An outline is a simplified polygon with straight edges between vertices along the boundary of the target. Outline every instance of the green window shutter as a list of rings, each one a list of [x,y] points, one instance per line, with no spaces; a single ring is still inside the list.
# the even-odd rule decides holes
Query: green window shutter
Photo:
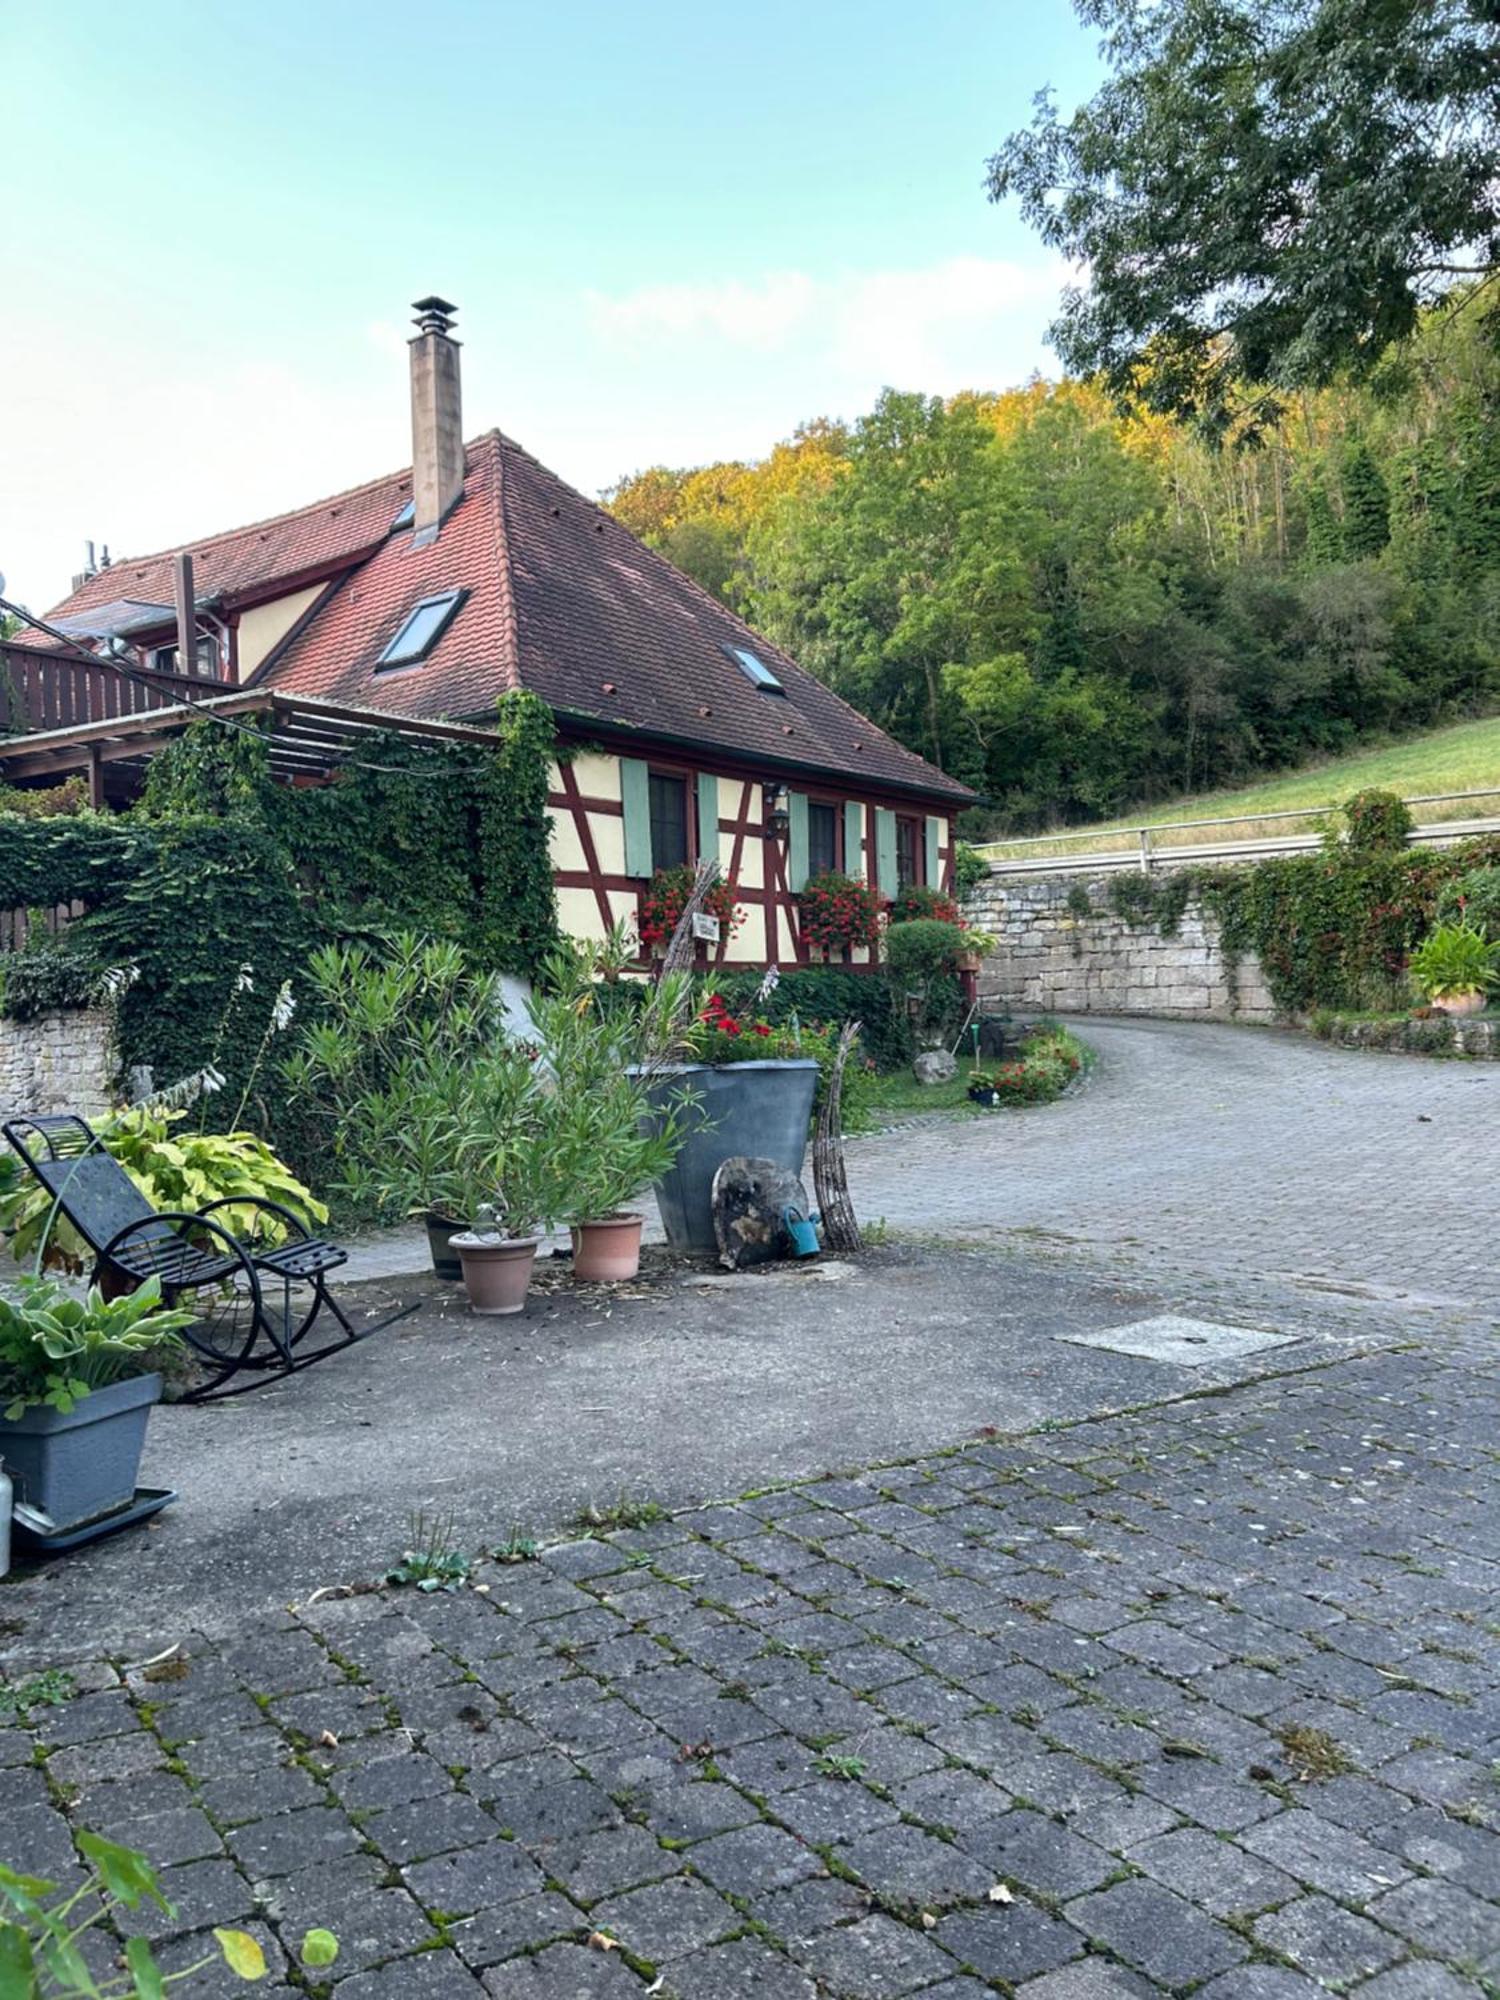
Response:
[[[795,894],[805,887],[809,877],[808,801],[806,795],[793,792],[789,794],[788,881],[789,890]]]
[[[848,801],[844,807],[844,861],[845,871],[850,877],[863,878],[866,872],[863,849],[865,809],[858,802]]]
[[[940,818],[928,815],[925,821],[925,865],[927,886],[935,889],[941,887],[940,870],[940,853],[943,823]]]
[[[619,764],[624,823],[625,872],[632,876],[649,878],[653,872],[652,857],[648,766],[643,761],[621,758]]]
[[[898,888],[897,837],[896,814],[889,809],[876,808],[876,886],[894,897]]]
[[[700,861],[711,858],[716,861],[720,858],[718,780],[713,774],[699,773],[696,781],[698,816],[698,853]]]

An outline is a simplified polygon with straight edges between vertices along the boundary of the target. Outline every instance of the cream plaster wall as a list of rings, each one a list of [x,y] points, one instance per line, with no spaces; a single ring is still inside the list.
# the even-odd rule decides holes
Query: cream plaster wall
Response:
[[[606,875],[619,875],[625,873],[624,824],[622,816],[610,814],[589,814],[588,818],[600,871]]]
[[[553,869],[573,872],[585,869],[587,865],[582,843],[573,814],[566,808],[552,809],[549,818],[549,851]]]
[[[585,752],[574,758],[571,768],[580,793],[585,796],[619,801],[621,797],[621,785],[618,758],[595,752]],[[560,788],[554,777],[554,788]]]
[[[237,632],[237,648],[240,679],[247,679],[317,598],[326,586],[320,584],[241,612]]]
[[[592,890],[574,887],[559,887],[556,891],[559,928],[565,936],[596,941],[602,938],[604,931],[595,895]]]

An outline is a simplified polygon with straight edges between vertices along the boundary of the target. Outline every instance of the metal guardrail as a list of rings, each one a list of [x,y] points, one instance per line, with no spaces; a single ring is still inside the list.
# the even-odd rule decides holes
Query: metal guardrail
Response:
[[[1132,868],[1149,874],[1157,863],[1191,863],[1230,859],[1255,859],[1317,851],[1324,836],[1317,830],[1278,836],[1246,836],[1231,840],[1193,844],[1161,841],[1160,836],[1184,830],[1222,826],[1257,826],[1296,820],[1314,820],[1339,810],[1337,803],[1258,814],[1224,815],[1101,830],[1085,828],[982,844],[977,848],[993,875],[1081,872],[1113,873]],[[1500,832],[1500,815],[1417,823],[1409,836],[1411,843],[1441,845],[1478,835]],[[1451,793],[1412,796],[1403,801],[1410,808],[1500,798],[1500,786]],[[1079,854],[1039,853],[1018,856],[1013,849],[1052,849],[1065,842],[1095,841],[1118,837],[1135,840],[1129,849],[1099,849]]]

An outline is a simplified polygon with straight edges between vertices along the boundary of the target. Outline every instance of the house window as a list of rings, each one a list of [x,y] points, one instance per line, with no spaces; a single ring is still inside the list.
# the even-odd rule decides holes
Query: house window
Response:
[[[212,636],[200,636],[196,640],[196,673],[201,678],[217,678],[219,659],[217,642]],[[151,664],[156,672],[166,674],[179,673],[179,648],[175,645],[156,648],[152,653]]]
[[[684,866],[689,860],[686,780],[679,776],[652,772],[649,776],[649,804],[652,866],[659,871]]]
[[[898,817],[896,828],[896,854],[898,887],[902,889],[920,883],[922,876],[923,848],[921,823],[913,818]]]
[[[838,810],[833,804],[810,800],[807,809],[808,831],[808,867],[810,878],[835,871],[838,864]]]
[[[413,664],[423,659],[449,626],[466,593],[456,590],[425,598],[415,605],[376,663],[377,672]]]
[[[765,692],[784,694],[782,683],[767,665],[751,649],[727,644],[722,649],[756,687]]]

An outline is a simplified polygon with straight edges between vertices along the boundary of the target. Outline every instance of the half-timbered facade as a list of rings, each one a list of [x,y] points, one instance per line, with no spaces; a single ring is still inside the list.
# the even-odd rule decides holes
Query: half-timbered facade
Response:
[[[412,351],[413,467],[267,522],[89,574],[48,618],[74,645],[29,640],[8,698],[31,709],[8,720],[45,734],[0,745],[0,775],[28,779],[86,768],[97,803],[124,802],[149,728],[138,709],[169,698],[174,682],[198,701],[214,690],[264,690],[312,714],[401,717],[404,726],[487,722],[504,691],[530,688],[557,717],[558,753],[551,781],[551,835],[561,927],[579,937],[638,922],[642,893],[655,874],[716,854],[741,911],[735,931],[707,955],[730,965],[804,962],[796,899],[809,878],[834,868],[893,893],[907,882],[946,885],[952,864],[954,816],[971,795],[875,726],[498,430],[463,443],[450,307],[423,301]]]

